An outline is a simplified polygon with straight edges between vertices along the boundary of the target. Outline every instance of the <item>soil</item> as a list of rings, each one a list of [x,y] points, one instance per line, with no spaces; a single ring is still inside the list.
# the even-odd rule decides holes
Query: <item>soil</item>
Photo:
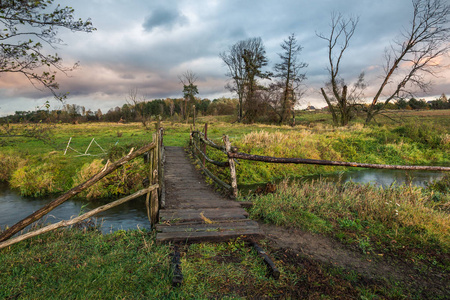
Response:
[[[362,281],[396,282],[400,282],[416,295],[424,299],[450,299],[450,278],[448,274],[442,274],[429,271],[426,275],[422,274],[412,265],[391,257],[364,254],[359,251],[348,248],[332,238],[317,234],[314,234],[294,228],[286,228],[273,225],[260,223],[260,226],[269,241],[269,245],[274,253],[291,251],[311,260],[316,261],[333,266],[354,271],[360,276]]]

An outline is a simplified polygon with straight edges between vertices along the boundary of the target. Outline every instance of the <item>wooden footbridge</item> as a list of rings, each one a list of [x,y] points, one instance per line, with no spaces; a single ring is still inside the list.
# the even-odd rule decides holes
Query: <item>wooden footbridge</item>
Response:
[[[179,147],[165,147],[165,161],[164,165],[165,179],[165,206],[159,213],[159,222],[156,226],[156,238],[157,242],[189,243],[207,241],[222,241],[243,236],[247,238],[257,239],[263,236],[257,222],[248,219],[248,213],[241,207],[240,203],[223,196],[211,189],[193,165],[183,148]]]

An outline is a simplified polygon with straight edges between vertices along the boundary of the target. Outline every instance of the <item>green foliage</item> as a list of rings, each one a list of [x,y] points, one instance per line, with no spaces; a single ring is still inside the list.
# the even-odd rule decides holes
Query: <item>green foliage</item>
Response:
[[[72,69],[64,67],[61,63],[62,58],[55,54],[47,54],[43,47],[43,44],[54,46],[62,43],[61,39],[57,38],[58,28],[65,28],[75,32],[91,32],[95,30],[90,19],[84,21],[80,19],[76,20],[74,17],[74,11],[71,7],[53,6],[53,0],[18,1],[12,0],[1,1],[0,8],[0,13],[2,25],[2,30],[0,34],[2,63],[0,68],[0,72],[8,72],[21,73],[33,84],[37,83],[49,89],[53,94],[59,98],[64,97],[64,95],[56,95],[55,90],[59,88],[55,78],[57,72],[54,70],[66,72]],[[41,74],[33,72],[44,69]]]
[[[0,169],[0,181],[9,181],[13,172],[17,169],[21,168],[26,164],[26,160],[12,153],[0,153],[0,162],[1,160]]]
[[[45,163],[35,166],[25,166],[18,169],[13,173],[10,183],[11,187],[19,189],[21,194],[25,196],[29,196],[38,197],[43,196],[55,191],[54,187],[55,183],[55,176],[54,174],[56,170],[53,169],[54,166]]]

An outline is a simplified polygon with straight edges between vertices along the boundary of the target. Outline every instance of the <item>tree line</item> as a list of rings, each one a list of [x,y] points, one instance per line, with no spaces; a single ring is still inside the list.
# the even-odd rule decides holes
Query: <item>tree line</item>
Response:
[[[147,101],[141,101],[134,105],[127,103],[120,107],[111,108],[107,112],[103,112],[99,109],[95,110],[87,109],[83,106],[72,104],[65,104],[60,109],[50,110],[47,106],[47,109],[37,109],[34,111],[17,111],[13,114],[6,117],[0,118],[3,123],[9,122],[14,123],[28,122],[33,123],[45,122],[46,123],[70,123],[93,122],[101,121],[108,122],[141,122],[145,127],[158,116],[167,119],[177,121],[182,121],[185,99],[179,98],[167,98],[165,99],[156,99]],[[234,114],[237,106],[237,99],[227,98],[222,98],[210,100],[206,99],[194,98],[193,103],[195,103],[196,116],[213,115],[230,115]]]

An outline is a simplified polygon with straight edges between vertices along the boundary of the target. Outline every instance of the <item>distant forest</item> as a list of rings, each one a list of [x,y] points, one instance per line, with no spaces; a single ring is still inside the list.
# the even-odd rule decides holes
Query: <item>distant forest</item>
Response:
[[[1,118],[2,122],[20,123],[25,122],[36,123],[40,122],[49,123],[71,123],[94,122],[147,122],[152,120],[159,116],[166,120],[181,121],[188,117],[192,118],[194,109],[196,116],[216,115],[237,115],[238,105],[238,99],[222,98],[212,100],[195,98],[195,101],[190,101],[186,103],[185,99],[158,99],[138,102],[134,104],[127,103],[120,107],[112,108],[105,113],[98,109],[94,111],[75,104],[64,104],[61,109],[56,110],[44,109],[38,109],[34,111],[16,111],[15,114]],[[400,109],[407,110],[450,109],[450,103],[444,94],[439,98],[432,101],[419,100],[412,98],[408,100],[402,99],[387,105],[386,109],[396,110]],[[259,121],[266,122],[277,122],[277,116],[273,109],[269,104],[258,108]],[[308,107],[308,110],[313,110],[328,111],[327,107],[319,109]]]

